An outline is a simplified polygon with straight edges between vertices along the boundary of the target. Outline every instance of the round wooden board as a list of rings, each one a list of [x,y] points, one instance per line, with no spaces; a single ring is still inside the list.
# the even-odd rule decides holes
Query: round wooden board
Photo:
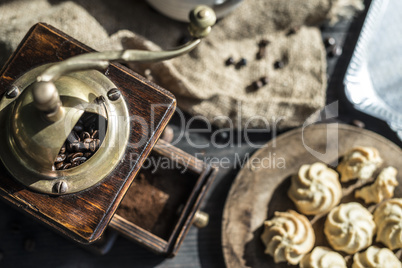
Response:
[[[285,263],[275,264],[272,257],[263,253],[265,248],[260,238],[264,220],[272,217],[274,211],[285,211],[289,209],[297,210],[287,195],[287,190],[290,185],[290,176],[296,173],[302,164],[311,164],[318,161],[329,163],[335,167],[338,160],[346,151],[355,146],[371,146],[378,149],[384,161],[384,165],[396,167],[399,171],[398,177],[399,185],[395,190],[395,197],[402,197],[402,172],[401,168],[402,151],[399,147],[383,137],[372,132],[347,125],[339,124],[320,124],[301,129],[296,129],[286,133],[271,141],[253,155],[238,174],[229,193],[225,206],[222,225],[222,242],[224,258],[228,268],[249,267],[290,267]],[[325,217],[317,218],[308,217],[313,223],[316,235],[316,245],[328,245],[322,230]],[[341,202],[355,201],[352,190],[358,186],[350,184],[343,186],[344,197]],[[373,210],[373,205],[368,209]]]

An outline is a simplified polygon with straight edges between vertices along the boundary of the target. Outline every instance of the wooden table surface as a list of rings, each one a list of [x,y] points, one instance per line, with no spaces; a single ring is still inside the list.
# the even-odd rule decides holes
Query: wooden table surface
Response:
[[[175,145],[191,154],[203,154],[202,157],[207,159],[213,157],[221,158],[228,157],[231,161],[230,167],[220,170],[218,175],[202,205],[202,210],[210,214],[210,223],[207,228],[199,230],[193,227],[188,234],[177,256],[172,259],[167,259],[157,256],[124,238],[119,237],[110,252],[103,256],[98,256],[82,248],[73,242],[53,232],[0,201],[0,267],[139,267],[143,268],[152,267],[202,267],[206,268],[225,267],[221,246],[221,224],[223,207],[232,182],[239,170],[236,164],[235,153],[243,159],[251,155],[256,150],[243,142],[232,147],[221,149],[211,147],[204,150],[194,149],[184,138]],[[382,135],[401,146],[402,144],[385,122],[356,111],[346,99],[344,92],[343,79],[365,16],[365,11],[352,20],[339,23],[333,27],[322,27],[323,37],[334,36],[339,43],[343,44],[343,53],[340,57],[329,59],[328,64],[329,85],[327,103],[339,100],[339,116],[336,120],[340,122],[349,123],[355,118],[366,123],[366,128]],[[193,142],[201,144],[210,141],[211,136],[192,132],[189,136]],[[264,144],[271,139],[271,133],[261,133],[252,137],[252,141],[256,144]],[[177,138],[180,133],[180,125],[179,116],[175,115],[171,123]],[[35,242],[35,246],[26,245],[26,240]],[[367,7],[371,1],[365,1]]]

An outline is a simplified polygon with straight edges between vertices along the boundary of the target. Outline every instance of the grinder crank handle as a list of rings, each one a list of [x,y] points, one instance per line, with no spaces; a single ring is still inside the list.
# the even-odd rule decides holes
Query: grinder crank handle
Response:
[[[59,95],[53,82],[63,75],[72,72],[92,69],[103,70],[107,68],[110,62],[151,62],[167,60],[187,53],[196,47],[200,43],[201,39],[208,35],[216,21],[216,17],[214,11],[210,8],[206,6],[198,6],[189,13],[190,23],[188,29],[193,39],[184,45],[173,50],[161,51],[128,50],[118,51],[95,52],[79,55],[55,64],[48,68],[41,74],[37,77],[37,81],[33,84],[33,95],[35,106],[45,114],[50,121],[57,121],[61,112],[61,103]]]

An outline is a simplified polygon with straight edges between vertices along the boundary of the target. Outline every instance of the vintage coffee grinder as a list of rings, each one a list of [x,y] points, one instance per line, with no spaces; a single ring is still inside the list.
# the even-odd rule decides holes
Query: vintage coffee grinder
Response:
[[[159,253],[174,255],[192,222],[204,194],[214,175],[214,170],[206,164],[163,142],[154,148],[161,133],[175,110],[176,100],[172,94],[122,66],[111,62],[128,62],[135,61],[146,62],[166,60],[190,52],[209,32],[216,19],[213,10],[205,6],[198,6],[191,13],[189,31],[194,39],[181,47],[168,51],[143,51],[135,50],[96,52],[49,25],[39,23],[30,30],[1,72],[0,81],[0,124],[3,129],[0,133],[0,157],[3,164],[0,168],[0,197],[69,237],[81,243],[91,243],[99,239],[108,225],[129,237]],[[116,210],[148,155],[152,150],[161,155],[169,156],[180,154],[191,160],[190,168],[196,176],[193,190],[185,201],[172,231],[165,238],[161,238],[129,222],[117,215],[113,218]]]

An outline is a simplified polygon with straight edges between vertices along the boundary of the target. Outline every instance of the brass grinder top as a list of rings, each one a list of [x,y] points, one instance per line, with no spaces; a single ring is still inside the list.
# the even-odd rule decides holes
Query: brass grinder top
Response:
[[[0,156],[8,171],[18,180],[25,185],[37,191],[49,194],[63,194],[74,193],[88,188],[99,182],[114,169],[123,153],[128,141],[129,127],[128,113],[125,101],[121,98],[114,100],[107,99],[107,93],[116,87],[107,77],[95,70],[70,73],[59,78],[54,84],[56,88],[48,90],[53,94],[57,94],[55,103],[48,103],[42,104],[34,100],[35,80],[49,65],[45,65],[34,69],[25,74],[14,83],[15,87],[22,92],[15,98],[5,95],[0,102],[0,123],[6,130],[0,133],[0,139],[1,147]],[[55,170],[53,164],[62,146],[75,125],[84,112],[90,112],[98,114],[106,119],[106,134],[100,148],[89,160],[77,167],[65,170]],[[39,105],[44,111],[47,106],[59,106],[57,112],[48,113],[40,110]],[[38,92],[45,96],[50,92]]]

